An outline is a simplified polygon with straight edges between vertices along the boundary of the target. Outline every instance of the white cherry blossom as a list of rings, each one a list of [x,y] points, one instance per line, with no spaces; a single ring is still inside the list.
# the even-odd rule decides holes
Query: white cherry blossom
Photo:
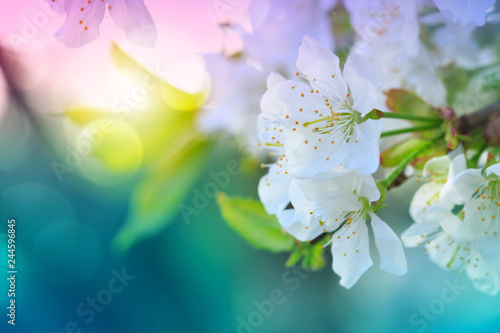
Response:
[[[446,202],[450,202],[457,206],[462,206],[461,215],[465,231],[470,239],[479,239],[486,235],[497,234],[500,230],[500,162],[487,168],[484,177],[482,169],[468,169],[462,172],[446,183],[441,193]]]
[[[365,56],[372,52],[385,55],[394,59],[398,57],[416,57],[419,47],[419,24],[418,19],[417,4],[415,0],[402,1],[392,0],[344,0],[344,4],[350,15],[351,24],[357,35],[357,40],[353,48],[354,52],[365,55]]]
[[[460,236],[443,231],[438,233],[431,240],[427,241],[425,249],[428,254],[431,261],[443,269],[448,270],[465,270],[466,274],[473,282],[475,288],[484,293],[492,295],[497,294],[500,289],[500,282],[498,274],[498,270],[500,266],[500,255],[498,243],[498,238],[484,239],[481,241],[470,241],[460,240]],[[461,223],[457,217],[450,214],[449,218],[457,223]],[[490,244],[493,245],[493,248],[483,249]]]
[[[418,190],[412,202],[410,212],[416,223],[403,233],[402,240],[406,246],[417,246],[425,242],[425,250],[433,262],[445,270],[464,270],[479,291],[493,295],[500,291],[500,282],[498,274],[500,267],[499,219],[497,218],[500,213],[500,182],[499,178],[500,164],[493,165],[486,170],[487,178],[483,176],[481,169],[468,169],[461,171],[464,167],[463,155],[459,155],[451,163],[447,181],[443,184],[439,176],[446,168],[446,162],[444,158],[431,160],[428,168],[434,168],[438,173],[434,175],[431,182],[424,185]]]
[[[371,218],[371,225],[374,233],[375,243],[381,257],[381,269],[394,274],[399,275],[406,273],[406,260],[401,242],[391,228],[374,213],[371,202],[376,201],[380,198],[380,193],[372,177],[361,175],[354,171],[346,172],[341,168],[306,179],[291,179],[288,196],[294,208],[285,210],[277,215],[280,223],[287,231],[300,241],[310,241],[322,234],[335,231],[330,242],[332,247],[333,263],[332,267],[335,273],[341,277],[340,284],[346,288],[351,288],[372,264],[369,248],[369,241],[367,220]]]
[[[261,178],[259,182],[258,189],[259,196],[267,212],[270,214],[278,215],[280,213],[287,207],[290,202],[290,187],[292,180],[287,170],[287,162],[285,154],[279,155],[278,153],[279,159],[273,164],[269,165],[268,173]]]
[[[321,45],[318,41],[310,37],[305,37],[299,50],[296,75],[304,79],[299,81],[289,80],[275,84],[263,95],[261,102],[262,116],[272,124],[281,124],[284,128],[285,142],[270,141],[268,145],[283,144],[288,161],[288,171],[294,177],[308,177],[333,168],[341,164],[348,170],[355,170],[363,174],[372,174],[379,166],[379,139],[382,125],[376,120],[362,118],[379,104],[381,95],[380,79],[378,71],[370,62],[358,55],[349,56],[342,72],[339,66],[339,58]]]
[[[454,204],[449,203],[445,204],[440,198],[440,193],[448,179],[452,179],[456,175],[466,169],[466,163],[464,154],[459,154],[453,160],[447,155],[431,159],[425,166],[423,172],[422,179],[427,180],[416,192],[410,204],[410,214],[415,223],[406,230],[401,236],[405,246],[418,246],[428,238],[426,237],[441,229],[440,222],[433,213],[432,208],[438,205],[451,210]]]

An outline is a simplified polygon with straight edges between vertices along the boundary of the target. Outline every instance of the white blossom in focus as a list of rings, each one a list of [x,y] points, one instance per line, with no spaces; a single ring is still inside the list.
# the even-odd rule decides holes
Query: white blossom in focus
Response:
[[[294,209],[287,209],[278,214],[278,220],[285,230],[301,241],[308,241],[314,239],[323,233],[334,232],[331,239],[331,249],[333,257],[333,271],[341,277],[340,284],[346,288],[351,288],[372,264],[369,248],[369,241],[367,221],[370,218],[375,240],[381,259],[380,268],[395,275],[405,274],[407,269],[405,256],[401,242],[391,228],[375,214],[371,203],[380,199],[380,193],[372,177],[360,175],[354,171],[344,172],[341,167],[334,170],[306,179],[292,179],[289,185],[289,197]]]
[[[261,103],[262,117],[269,121],[271,127],[278,126],[283,128],[284,139],[268,141],[267,145],[274,146],[279,145],[283,146],[288,160],[288,171],[292,177],[300,178],[312,176],[320,172],[327,171],[341,164],[348,170],[355,170],[363,174],[370,174],[376,171],[379,164],[379,141],[381,126],[378,120],[363,119],[372,109],[378,107],[381,101],[380,75],[374,65],[359,55],[349,56],[342,73],[339,66],[339,58],[311,37],[305,37],[299,50],[296,75],[306,80],[290,80],[278,83],[269,88],[262,98]],[[270,130],[269,126],[264,131]]]

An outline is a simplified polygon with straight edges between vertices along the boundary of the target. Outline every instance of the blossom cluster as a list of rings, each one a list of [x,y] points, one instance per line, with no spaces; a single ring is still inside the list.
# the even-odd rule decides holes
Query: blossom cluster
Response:
[[[402,241],[387,224],[375,214],[382,208],[389,183],[373,178],[385,174],[380,166],[381,132],[392,126],[380,110],[388,111],[384,92],[391,88],[411,90],[432,105],[441,106],[446,104],[446,88],[435,71],[446,65],[477,66],[462,50],[455,52],[449,48],[457,43],[448,43],[442,35],[453,34],[467,40],[477,26],[485,24],[485,13],[494,2],[483,1],[470,8],[436,0],[434,4],[417,1],[346,1],[344,5],[350,14],[351,24],[358,36],[341,70],[339,57],[315,38],[305,35],[299,48],[293,81],[274,71],[267,77],[267,90],[261,99],[258,123],[258,135],[262,146],[269,150],[274,160],[266,165],[269,169],[259,182],[258,192],[266,211],[275,216],[286,231],[302,242],[322,242],[323,246],[331,245],[334,272],[340,276],[340,285],[351,288],[372,264],[370,253],[368,225],[369,220],[380,257],[380,268],[395,275],[406,274],[407,266]],[[451,161],[445,151],[438,152],[425,166],[422,179],[429,181],[416,192],[410,207],[411,216],[415,222],[401,237],[407,247],[423,244],[432,261],[444,269],[464,270],[481,292],[495,294],[499,291],[500,243],[497,236],[500,219],[499,163],[485,168],[467,169],[465,154],[460,154]],[[437,49],[429,49],[420,39],[420,22],[438,25],[433,35]],[[421,14],[423,8],[438,7],[428,15]],[[446,123],[447,117],[444,112],[441,116]]]
[[[257,144],[266,159],[267,172],[259,181],[258,194],[265,211],[276,218],[282,228],[299,242],[330,246],[333,259],[332,267],[344,287],[351,288],[373,264],[370,249],[371,233],[380,257],[380,269],[400,276],[408,271],[403,247],[424,246],[432,262],[446,270],[465,271],[479,291],[494,295],[500,290],[500,208],[499,117],[494,119],[492,109],[478,121],[463,121],[464,114],[476,111],[500,98],[500,94],[480,95],[475,89],[473,105],[466,103],[473,81],[482,75],[491,78],[487,83],[500,89],[500,79],[495,71],[500,65],[500,48],[488,34],[488,26],[498,24],[495,0],[343,0],[254,0],[228,12],[218,12],[216,23],[224,34],[239,37],[240,49],[231,53],[222,42],[220,53],[203,55],[212,86],[209,99],[196,116],[196,128],[205,134],[225,132],[238,139]],[[97,38],[106,11],[132,42],[152,47],[156,39],[156,28],[143,0],[47,0],[57,13],[66,14],[66,21],[56,35],[68,47],[78,47]],[[415,222],[400,237],[376,214],[385,207],[386,192],[410,177],[425,182],[415,193],[408,213]]]
[[[379,121],[364,117],[377,105],[381,92],[380,77],[373,64],[356,54],[348,58],[342,72],[339,66],[339,58],[311,37],[305,37],[299,50],[296,75],[305,80],[286,80],[277,74],[272,74],[268,90],[261,100],[260,135],[267,146],[275,148],[273,154],[280,156],[259,183],[259,195],[267,211],[277,216],[282,226],[299,241],[310,241],[325,233],[333,233],[330,241],[333,255],[333,269],[341,278],[340,283],[347,288],[351,287],[372,264],[369,251],[369,241],[366,220],[370,219],[381,258],[381,268],[395,274],[406,274],[406,263],[401,242],[391,228],[375,214],[380,192],[371,174],[376,171],[379,163],[379,139],[382,127]],[[294,209],[286,209],[290,202]]]
[[[485,169],[467,169],[464,155],[460,154],[451,160],[449,156],[438,157],[431,160],[425,166],[423,177],[426,183],[418,189],[410,205],[410,212],[415,223],[401,235],[406,246],[410,247],[425,244],[425,250],[433,262],[442,268],[448,270],[465,270],[470,279],[474,280],[474,286],[482,292],[494,295],[500,290],[500,281],[498,275],[500,271],[500,163],[492,165]]]

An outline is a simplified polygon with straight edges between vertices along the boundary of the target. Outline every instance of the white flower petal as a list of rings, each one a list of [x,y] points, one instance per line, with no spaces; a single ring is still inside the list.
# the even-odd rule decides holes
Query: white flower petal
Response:
[[[272,71],[268,76],[266,80],[266,86],[268,89],[275,85],[275,84],[286,81],[286,78],[284,77],[280,74],[276,72]]]
[[[424,184],[418,188],[413,197],[411,202],[409,211],[412,218],[415,222],[420,223],[434,224],[439,225],[439,222],[434,220],[429,216],[428,211],[436,202],[439,198],[439,194],[443,186],[443,184],[432,182]],[[449,205],[450,210],[454,206]]]
[[[498,164],[491,165],[491,166],[487,168],[486,173],[488,176],[492,173],[493,173],[497,176],[500,176],[500,163],[496,163]]]
[[[434,0],[434,1],[441,12],[451,18],[452,20],[457,21],[464,26],[481,26],[485,24],[486,11],[495,4],[496,0]]]
[[[332,236],[332,248],[333,262],[332,267],[335,273],[341,277],[340,284],[347,289],[351,288],[359,279],[373,264],[369,252],[369,243],[368,230],[365,220],[357,220],[359,221],[344,226]]]
[[[268,173],[260,179],[258,187],[258,194],[266,210],[270,214],[277,214],[285,209],[290,202],[289,191],[291,181],[291,177],[285,174],[284,170],[274,163],[269,169]]]
[[[291,201],[294,207],[301,216],[306,225],[310,225],[311,219],[320,219],[327,222],[339,225],[344,219],[337,219],[345,211],[357,211],[363,207],[357,196],[352,193],[352,188],[348,188],[344,187],[341,181],[342,177],[332,172],[307,179],[293,179],[290,188],[290,195]],[[331,177],[332,173],[335,177]]]
[[[304,226],[310,225],[313,217],[314,213],[315,202],[306,197],[300,185],[302,185],[294,179],[290,185],[289,191],[289,195],[291,202],[295,209],[297,213],[301,218],[301,220],[304,224]]]
[[[383,270],[396,275],[402,275],[407,273],[407,264],[402,244],[400,240],[391,228],[373,212],[370,211],[371,223],[375,238],[375,242],[381,258],[380,268]]]
[[[434,233],[440,229],[439,223],[434,224],[430,224],[414,223],[406,230],[402,233],[401,238],[403,242],[405,247],[415,247],[420,245],[426,240],[429,235]]]
[[[367,199],[371,202],[376,201],[380,199],[380,192],[374,179],[373,176],[369,175],[359,175],[359,185],[357,186],[357,190],[356,192],[358,197],[363,197]]]
[[[352,108],[361,113],[363,117],[365,115],[378,105],[378,101],[380,97],[382,87],[380,74],[375,64],[361,56],[353,53],[347,60],[343,72],[343,76],[349,87],[350,93],[353,99],[353,103]]]
[[[474,281],[474,287],[484,293],[491,295],[496,295],[500,289],[500,282],[499,278],[498,273],[492,266],[480,253],[476,251],[472,257],[471,256],[470,261],[466,266],[466,272],[470,279]]]
[[[347,172],[344,170],[340,170],[336,169],[316,175],[316,176],[304,179],[296,179],[295,182],[300,185],[301,189],[310,200],[315,201],[323,200],[322,198],[336,192],[347,192],[352,193],[356,183],[360,182],[359,175],[354,172]]]
[[[258,140],[262,143],[260,144],[271,143],[273,144],[278,142],[283,143],[286,137],[285,132],[285,127],[280,123],[275,122],[271,122],[262,115],[261,113],[257,119]],[[277,152],[279,157],[280,156],[284,155],[284,148],[281,146],[268,146],[265,148],[271,149]],[[231,118],[233,125],[237,124],[234,119]],[[228,115],[225,116],[228,117]]]
[[[287,80],[289,81],[279,82],[274,84],[266,91],[262,97],[260,105],[264,117],[271,121],[281,121],[290,125],[290,129],[295,126],[299,130],[305,129],[303,123],[317,117],[317,115],[313,116],[315,110],[322,106],[319,98],[310,93],[311,87],[302,82]],[[295,125],[295,121],[300,123]]]
[[[446,155],[442,156],[433,158],[426,163],[424,167],[423,174],[424,177],[432,176],[436,176],[448,174],[448,172],[450,165],[450,158]]]
[[[440,200],[444,200],[445,203],[451,202],[457,204],[462,204],[470,200],[472,196],[476,191],[478,185],[485,181],[485,180],[480,169],[467,169],[460,173],[452,179],[448,179],[447,183],[443,187],[440,193]]]
[[[471,239],[471,235],[465,223],[450,211],[446,209],[441,209],[442,214],[439,220],[442,228],[446,233],[453,237],[453,239],[459,242],[467,242]]]
[[[278,219],[280,223],[285,229],[289,233],[293,236],[298,240],[302,242],[311,241],[320,235],[325,232],[330,232],[334,230],[334,227],[328,226],[325,224],[321,225],[318,220],[316,220],[308,226],[305,226],[300,216],[296,214],[295,210],[290,209],[282,212],[278,215]]]
[[[116,25],[125,31],[128,40],[138,45],[142,45],[148,47],[154,47],[157,39],[157,31],[155,25],[151,16],[143,1],[144,0],[107,0],[109,7],[109,12]]]
[[[284,210],[278,214],[277,215],[278,220],[282,227],[286,229],[293,225],[293,224],[299,222],[304,228],[303,224],[298,221],[298,218],[294,209],[287,209],[285,210]]]
[[[449,166],[448,177],[447,179],[452,179],[457,175],[462,172],[466,170],[467,168],[465,156],[462,152],[454,158]]]
[[[376,120],[369,119],[358,126],[355,126],[349,142],[344,145],[338,154],[342,157],[343,164],[346,170],[355,170],[361,174],[367,175],[374,173],[377,169],[380,163],[379,140],[382,128],[382,125]]]
[[[474,196],[474,198],[467,202],[464,207],[464,215],[463,228],[466,230],[462,232],[470,239],[479,239],[484,237],[485,235],[499,233],[500,231],[500,212],[494,200],[484,197],[478,196]]]
[[[470,247],[465,244],[456,242],[453,237],[443,232],[438,236],[432,240],[426,243],[426,250],[429,256],[430,260],[443,269],[448,270],[453,270],[461,268],[468,258]]]
[[[338,191],[334,192],[328,192],[323,194],[314,205],[314,215],[324,221],[328,221],[330,223],[336,223],[339,227],[344,218],[340,218],[341,214],[347,211],[354,212],[359,210],[362,208],[362,204],[352,192],[346,191]]]
[[[307,133],[302,133],[297,131],[293,131],[288,133],[285,143],[285,151],[286,155],[289,160],[289,171],[291,176],[299,178],[311,177],[319,173],[330,170],[341,163],[341,156],[338,152],[342,147],[342,143],[331,143],[332,141],[337,142],[341,140],[333,136],[311,132]]]
[[[344,100],[347,94],[347,86],[341,74],[339,63],[339,58],[330,51],[325,48],[314,38],[307,36],[302,40],[296,64],[299,71],[306,76],[309,81],[320,89],[324,93],[328,94],[330,98],[334,98],[337,103]]]

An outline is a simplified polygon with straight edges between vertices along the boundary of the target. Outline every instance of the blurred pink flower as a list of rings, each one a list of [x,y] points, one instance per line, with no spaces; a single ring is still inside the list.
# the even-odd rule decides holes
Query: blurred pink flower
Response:
[[[156,42],[157,34],[155,25],[151,16],[142,0],[45,0],[51,5],[52,9],[62,15],[66,13],[66,20],[59,30],[56,32],[55,36],[68,47],[74,48],[82,46],[98,38],[99,36],[99,26],[104,17],[107,6],[110,15],[116,25],[125,31],[128,39],[135,44],[142,45],[153,48]]]

